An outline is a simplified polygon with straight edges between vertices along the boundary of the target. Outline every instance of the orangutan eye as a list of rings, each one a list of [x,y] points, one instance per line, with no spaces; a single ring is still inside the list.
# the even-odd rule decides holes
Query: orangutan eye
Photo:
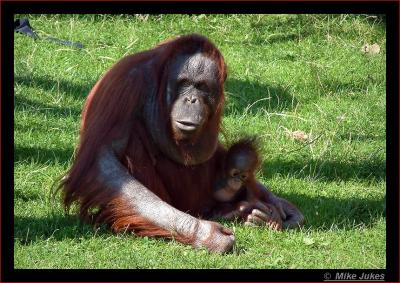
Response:
[[[242,178],[240,179],[244,181],[247,180],[248,176],[247,174],[242,174],[240,178]]]
[[[178,88],[185,88],[190,86],[190,82],[189,79],[185,78],[181,78],[183,79],[179,79],[178,82]]]
[[[230,172],[230,176],[234,177],[238,177],[240,175],[240,171],[236,169],[232,169]]]
[[[203,92],[209,93],[210,92],[210,88],[208,86],[205,82],[199,82],[201,83],[197,83],[195,86],[197,89]]]

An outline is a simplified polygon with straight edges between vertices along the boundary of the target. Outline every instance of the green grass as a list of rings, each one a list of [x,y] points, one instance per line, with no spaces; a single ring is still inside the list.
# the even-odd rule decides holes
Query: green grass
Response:
[[[365,15],[187,15],[135,16],[69,15],[28,15],[32,26],[43,36],[49,35],[83,43],[86,48],[79,50],[42,40],[35,41],[20,34],[15,35],[14,63],[15,83],[14,207],[15,215],[14,268],[386,268],[385,170],[386,140],[385,100],[386,37],[384,18]],[[305,227],[299,230],[280,232],[248,227],[236,222],[226,222],[235,232],[237,243],[233,254],[217,255],[194,249],[175,242],[124,234],[116,235],[104,228],[96,229],[80,223],[74,215],[65,216],[59,203],[48,200],[52,184],[70,165],[78,136],[81,109],[86,96],[100,75],[123,56],[147,49],[171,36],[196,32],[209,37],[220,48],[227,62],[229,75],[226,84],[227,102],[224,115],[222,141],[231,141],[246,133],[260,135],[264,165],[257,176],[276,193],[294,202],[304,213],[307,220]],[[381,53],[374,55],[363,54],[360,50],[365,43],[381,45]],[[310,136],[310,142],[304,143],[289,136],[298,129]]]

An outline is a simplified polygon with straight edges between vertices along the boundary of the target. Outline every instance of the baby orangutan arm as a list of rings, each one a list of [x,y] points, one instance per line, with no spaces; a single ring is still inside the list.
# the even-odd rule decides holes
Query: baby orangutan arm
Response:
[[[266,189],[263,185],[257,182],[257,187],[262,196],[256,200],[248,201],[248,200],[239,202],[236,207],[231,211],[222,215],[226,219],[240,218],[244,220],[246,225],[258,226],[267,225],[276,230],[296,228],[300,227],[304,224],[305,220],[303,215],[298,208],[297,208],[291,203],[285,199],[276,196],[271,192]]]
[[[283,228],[287,229],[300,227],[304,224],[305,220],[304,216],[298,208],[286,199],[282,198],[276,196],[259,182],[257,182],[257,187],[264,196],[261,200],[262,203],[267,204],[273,205],[278,211],[283,221]],[[264,207],[260,206],[262,212],[265,212]]]

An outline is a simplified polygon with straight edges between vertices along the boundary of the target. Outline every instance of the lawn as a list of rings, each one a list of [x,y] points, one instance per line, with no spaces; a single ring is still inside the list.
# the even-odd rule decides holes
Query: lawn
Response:
[[[139,15],[132,16],[88,15],[28,15],[32,25],[41,37],[52,36],[85,44],[81,50],[44,40],[35,40],[20,34],[15,34],[14,49],[14,87],[15,93],[14,124],[14,268],[279,268],[386,268],[386,262],[386,164],[386,76],[386,37],[384,17],[372,15]],[[125,234],[116,235],[103,227],[97,229],[80,223],[75,215],[66,215],[58,201],[50,198],[52,184],[71,164],[78,137],[81,111],[86,96],[99,77],[123,56],[147,49],[170,37],[194,32],[210,37],[222,52],[228,66],[228,77],[225,87],[226,101],[221,142],[232,141],[244,134],[259,135],[263,165],[257,177],[277,194],[290,200],[302,210],[307,221],[302,229],[279,232],[245,226],[236,222],[224,222],[235,231],[237,243],[233,253],[222,255],[213,254],[174,242]],[[380,47],[379,52],[372,48],[362,48],[366,44],[376,44]]]

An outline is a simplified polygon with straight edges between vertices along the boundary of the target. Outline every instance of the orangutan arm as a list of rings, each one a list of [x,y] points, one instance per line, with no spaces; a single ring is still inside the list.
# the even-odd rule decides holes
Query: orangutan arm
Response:
[[[195,247],[205,247],[212,251],[221,252],[225,252],[232,249],[234,242],[234,237],[231,231],[215,222],[200,220],[173,207],[162,200],[129,174],[119,161],[116,156],[113,149],[104,147],[98,159],[99,174],[100,182],[104,183],[110,188],[117,190],[118,194],[122,195],[124,199],[128,201],[131,208],[135,213],[147,220],[149,224],[170,232],[172,236],[176,235],[184,239]]]

